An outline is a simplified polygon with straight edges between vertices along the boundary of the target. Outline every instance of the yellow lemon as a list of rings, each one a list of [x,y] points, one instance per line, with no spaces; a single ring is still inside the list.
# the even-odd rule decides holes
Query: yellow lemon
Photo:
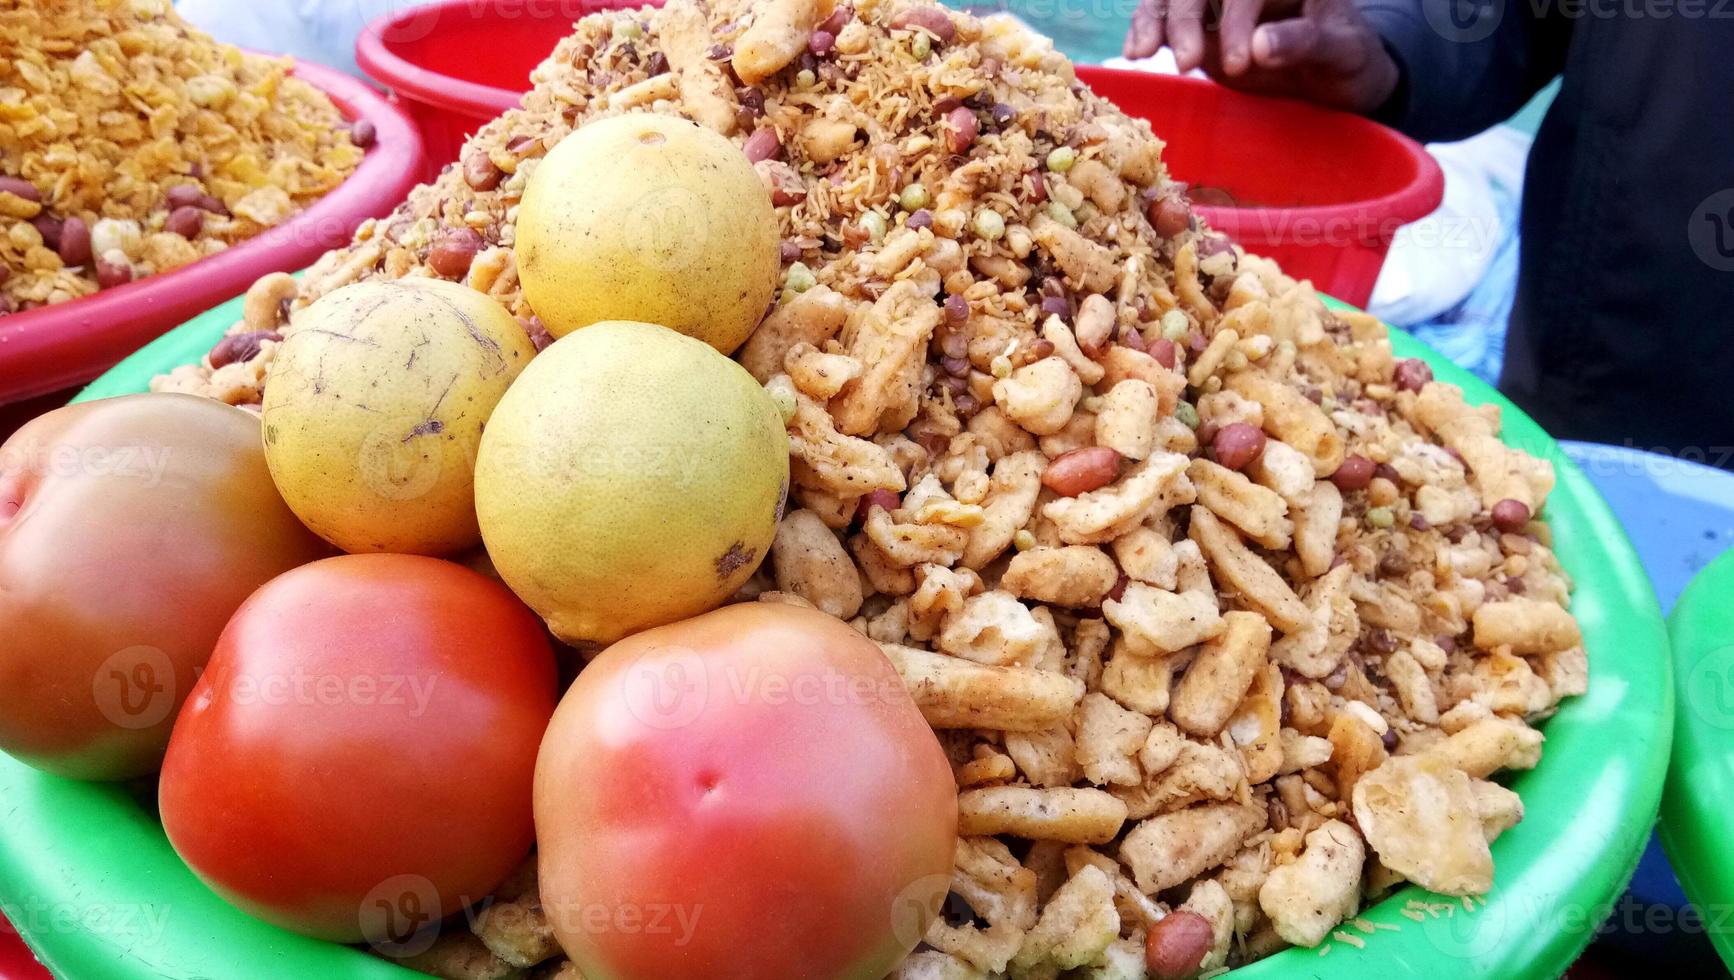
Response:
[[[275,357],[261,408],[266,462],[283,498],[308,527],[344,551],[450,554],[480,541],[473,505],[472,465],[489,413],[536,351],[522,326],[495,299],[460,284],[428,279],[361,282],[330,292],[300,313]]]
[[[660,324],[699,339],[728,355],[742,344],[767,311],[780,269],[780,232],[768,192],[741,150],[717,133],[676,117],[634,113],[589,123],[563,140],[534,168],[519,208],[514,249],[525,298],[552,335],[558,337],[602,320],[636,320]]]
[[[639,630],[689,617],[718,606],[738,589],[762,561],[775,534],[789,483],[788,441],[776,404],[748,372],[704,343],[654,324],[608,320],[559,339],[533,360],[498,404],[482,439],[476,466],[476,507],[484,542],[499,576],[568,643],[605,644]]]

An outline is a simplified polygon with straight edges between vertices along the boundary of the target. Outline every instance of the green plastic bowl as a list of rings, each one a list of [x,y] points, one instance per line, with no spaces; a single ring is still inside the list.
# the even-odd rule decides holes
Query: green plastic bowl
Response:
[[[1669,624],[1676,665],[1676,688],[1680,706],[1676,716],[1675,745],[1662,804],[1659,834],[1673,869],[1724,963],[1734,968],[1734,852],[1727,838],[1729,804],[1734,798],[1734,549],[1716,559],[1693,579],[1676,605]]]
[[[1294,978],[1494,977],[1503,980],[1553,980],[1580,954],[1630,877],[1657,813],[1674,726],[1674,696],[1665,626],[1649,582],[1624,533],[1585,477],[1536,424],[1493,390],[1407,335],[1392,333],[1399,355],[1425,357],[1439,379],[1462,386],[1470,401],[1502,404],[1508,441],[1554,463],[1560,482],[1547,508],[1560,558],[1577,583],[1573,609],[1582,623],[1592,667],[1589,694],[1568,701],[1545,727],[1548,742],[1540,767],[1510,780],[1528,809],[1524,821],[1495,842],[1496,884],[1485,903],[1415,920],[1402,914],[1410,901],[1453,903],[1411,886],[1364,913],[1364,919],[1392,929],[1361,936],[1365,949],[1332,939],[1328,950],[1289,950],[1234,973],[1239,980]],[[122,788],[75,783],[44,775],[0,754],[0,808],[8,828],[0,841],[0,905],[45,964],[64,977],[126,980],[247,977],[253,980],[408,977],[407,971],[352,948],[310,940],[251,919],[211,894],[176,858],[155,818]],[[198,359],[240,315],[238,301],[213,310],[154,341],[85,389],[81,400],[144,391],[152,375]]]

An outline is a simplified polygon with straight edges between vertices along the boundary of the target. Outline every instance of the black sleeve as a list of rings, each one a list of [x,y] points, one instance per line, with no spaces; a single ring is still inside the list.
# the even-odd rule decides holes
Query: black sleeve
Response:
[[[1396,93],[1375,116],[1422,142],[1466,138],[1508,118],[1561,70],[1569,37],[1570,21],[1559,14],[1557,4],[1544,0],[1354,0],[1399,65],[1401,77]]]

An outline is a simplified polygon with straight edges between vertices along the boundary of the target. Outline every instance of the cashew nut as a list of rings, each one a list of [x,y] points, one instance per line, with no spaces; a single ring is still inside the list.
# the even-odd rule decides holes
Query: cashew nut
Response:
[[[261,277],[250,286],[245,295],[243,307],[243,321],[250,330],[275,330],[281,323],[280,317],[283,302],[294,299],[298,290],[297,282],[289,273],[275,272]]]

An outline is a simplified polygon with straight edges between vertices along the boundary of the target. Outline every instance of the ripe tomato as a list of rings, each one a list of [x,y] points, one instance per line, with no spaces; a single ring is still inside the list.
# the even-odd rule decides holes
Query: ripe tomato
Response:
[[[158,791],[164,828],[177,853],[212,889],[246,912],[305,934],[341,942],[403,943],[418,928],[482,898],[523,859],[533,843],[531,792],[536,749],[557,697],[553,656],[539,620],[504,587],[467,568],[427,557],[381,554],[332,557],[286,573],[263,586],[237,611],[175,725]]]
[[[75,778],[120,779],[146,774],[158,768],[177,711],[232,613],[253,590],[280,572],[330,553],[283,504],[264,465],[258,416],[212,400],[185,395],[139,394],[64,407],[29,422],[0,448],[0,685],[0,748],[35,767]]]
[[[608,648],[581,673],[554,713],[537,764],[535,799],[542,904],[564,949],[590,980],[784,980],[788,978],[879,980],[919,941],[948,890],[956,835],[955,781],[943,752],[889,663],[873,643],[842,622],[812,610],[750,602],[634,635]]]

